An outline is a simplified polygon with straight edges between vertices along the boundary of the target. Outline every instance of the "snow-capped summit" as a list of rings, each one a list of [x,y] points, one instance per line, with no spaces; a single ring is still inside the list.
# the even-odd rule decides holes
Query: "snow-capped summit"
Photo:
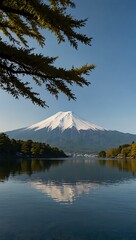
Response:
[[[52,116],[46,119],[27,128],[28,129],[32,129],[36,131],[39,130],[46,128],[49,130],[52,130],[58,128],[62,130],[60,131],[63,131],[67,129],[70,129],[74,127],[75,129],[79,131],[80,130],[100,130],[102,131],[107,130],[103,128],[86,121],[83,120],[76,116],[73,112],[69,111],[65,112],[59,112]]]

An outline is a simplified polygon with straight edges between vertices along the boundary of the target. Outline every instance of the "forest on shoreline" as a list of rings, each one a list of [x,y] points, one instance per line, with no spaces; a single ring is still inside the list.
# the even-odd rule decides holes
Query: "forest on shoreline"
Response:
[[[105,150],[99,152],[98,155],[98,157],[107,158],[136,158],[136,142],[132,142],[131,144],[126,144],[118,146],[120,147],[115,148],[111,148],[107,151],[103,151]]]
[[[34,142],[31,140],[24,141],[22,140],[9,139],[9,137],[4,133],[0,133],[0,157],[16,156],[17,157],[25,157],[29,158],[36,157],[42,158],[47,157],[45,158],[52,157],[67,157],[65,153],[61,150],[60,150],[56,147],[52,147],[48,144],[39,142]]]

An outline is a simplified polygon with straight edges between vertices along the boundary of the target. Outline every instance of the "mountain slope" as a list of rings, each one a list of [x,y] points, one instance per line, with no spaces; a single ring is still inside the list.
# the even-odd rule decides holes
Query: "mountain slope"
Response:
[[[46,142],[53,146],[59,147],[61,149],[68,152],[96,153],[101,150],[107,150],[112,147],[116,147],[122,144],[129,143],[136,140],[136,135],[123,133],[116,131],[111,131],[85,121],[77,117],[76,115],[69,111],[70,112],[60,112],[45,120],[38,123],[25,128],[14,130],[6,133],[11,138],[20,139],[24,140],[31,139],[34,141]]]

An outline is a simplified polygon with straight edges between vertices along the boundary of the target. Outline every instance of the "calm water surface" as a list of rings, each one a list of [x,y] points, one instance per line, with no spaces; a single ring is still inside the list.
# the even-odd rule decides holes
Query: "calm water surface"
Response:
[[[44,160],[0,161],[0,240],[98,240],[136,240],[136,160],[104,160],[82,159],[68,159],[66,160]]]

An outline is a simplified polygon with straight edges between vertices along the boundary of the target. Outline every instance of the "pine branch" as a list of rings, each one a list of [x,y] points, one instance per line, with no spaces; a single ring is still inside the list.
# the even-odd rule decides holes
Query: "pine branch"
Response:
[[[0,11],[1,15],[0,22],[0,29],[5,36],[9,38],[10,43],[4,42],[0,36],[0,87],[4,90],[10,93],[17,98],[21,95],[32,100],[32,102],[41,106],[46,106],[45,102],[38,97],[39,94],[34,92],[31,87],[31,84],[26,81],[28,75],[34,82],[34,83],[40,86],[44,85],[44,88],[57,98],[58,98],[60,92],[64,93],[69,99],[76,99],[76,98],[70,87],[75,84],[81,87],[90,85],[90,83],[85,77],[94,69],[95,65],[85,65],[80,68],[72,68],[67,70],[62,67],[55,67],[54,63],[57,57],[46,57],[41,54],[35,54],[32,49],[29,48],[29,43],[28,38],[34,39],[43,47],[46,38],[41,34],[40,29],[47,29],[55,35],[59,43],[64,42],[67,40],[76,50],[78,46],[78,41],[86,45],[91,45],[91,41],[92,39],[85,35],[77,32],[76,29],[79,29],[85,26],[87,20],[77,20],[71,15],[66,13],[67,7],[75,7],[73,0],[48,0],[49,4],[45,4],[42,0],[14,0],[10,1],[6,0],[0,0]],[[21,47],[23,42],[24,48]]]
[[[24,17],[31,18],[31,19],[36,16],[34,16],[34,15],[30,13],[23,10],[16,9],[11,7],[1,5],[0,8],[0,10],[6,13],[6,14],[10,13],[23,16]]]

